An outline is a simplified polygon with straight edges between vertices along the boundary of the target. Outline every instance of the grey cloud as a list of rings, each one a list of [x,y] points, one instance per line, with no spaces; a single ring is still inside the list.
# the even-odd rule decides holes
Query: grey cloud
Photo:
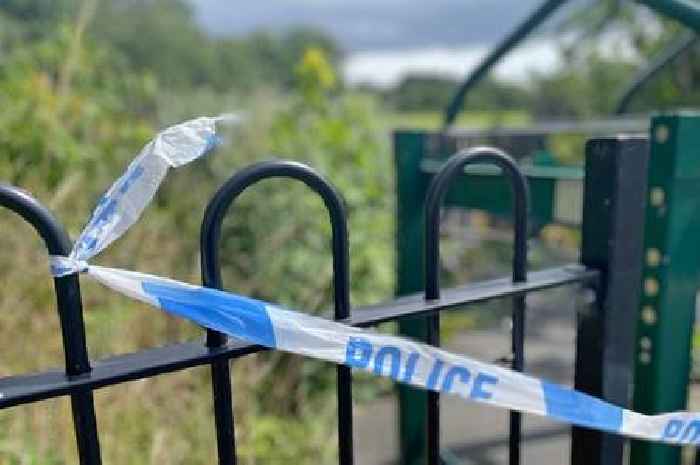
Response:
[[[194,6],[200,21],[211,33],[223,35],[241,35],[260,28],[276,30],[300,24],[311,25],[322,28],[336,37],[347,51],[410,48],[432,46],[457,46],[492,43],[502,37],[539,4],[541,0],[322,0],[264,0],[255,2],[234,0],[189,0]],[[570,0],[576,5],[586,0]]]

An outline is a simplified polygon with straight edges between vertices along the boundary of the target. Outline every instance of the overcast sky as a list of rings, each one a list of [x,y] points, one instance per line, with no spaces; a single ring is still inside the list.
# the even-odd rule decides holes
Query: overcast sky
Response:
[[[387,49],[410,49],[432,47],[460,47],[468,45],[492,43],[505,34],[543,0],[265,0],[261,1],[201,0],[188,0],[195,6],[198,17],[208,30],[218,34],[239,35],[261,28],[276,30],[299,24],[314,25],[324,29],[334,36],[348,52]],[[569,0],[573,4],[581,4],[582,0]]]
[[[329,32],[347,53],[343,69],[346,80],[351,84],[367,83],[385,87],[396,85],[406,74],[436,74],[461,78],[501,39],[538,6],[543,0],[264,0],[260,1],[240,0],[188,0],[193,4],[200,23],[214,35],[240,36],[258,29],[277,31],[299,25],[311,25]],[[494,72],[501,78],[517,81],[526,80],[532,71],[546,72],[559,65],[557,44],[546,31],[551,31],[563,16],[562,11],[546,22],[531,39],[510,55]],[[565,8],[580,7],[591,0],[570,0]]]

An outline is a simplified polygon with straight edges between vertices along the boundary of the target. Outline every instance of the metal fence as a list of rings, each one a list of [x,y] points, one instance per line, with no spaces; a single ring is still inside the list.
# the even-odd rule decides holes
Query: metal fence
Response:
[[[489,299],[509,298],[513,300],[512,368],[521,371],[525,364],[524,315],[526,311],[525,294],[562,285],[581,285],[592,289],[597,297],[590,310],[579,315],[575,382],[576,388],[625,407],[629,406],[633,360],[634,332],[642,261],[642,239],[629,232],[641,231],[644,220],[643,200],[646,190],[647,139],[643,138],[610,138],[594,139],[587,144],[581,263],[527,273],[528,189],[526,177],[512,160],[496,149],[467,150],[452,156],[430,179],[426,181],[425,214],[404,211],[406,204],[398,204],[399,229],[408,232],[398,237],[400,253],[409,240],[413,254],[412,278],[419,293],[398,289],[406,295],[384,304],[351,310],[349,299],[349,254],[346,215],[340,195],[321,176],[307,166],[287,161],[273,161],[256,164],[235,174],[211,199],[203,219],[200,241],[203,285],[222,289],[218,250],[222,222],[230,205],[247,189],[265,178],[288,178],[303,182],[325,201],[332,227],[334,318],[353,326],[366,327],[397,320],[404,327],[419,332],[412,335],[438,346],[440,338],[439,314]],[[65,369],[0,378],[0,409],[66,395],[71,397],[77,445],[81,465],[101,464],[98,429],[92,391],[104,387],[203,365],[211,365],[212,392],[219,464],[235,464],[235,441],[232,402],[230,361],[266,349],[232,340],[214,331],[207,331],[205,343],[182,343],[94,361],[88,357],[78,275],[71,275],[54,280],[66,362]],[[503,170],[510,182],[516,220],[512,276],[441,290],[439,275],[439,217],[442,204],[450,199],[449,188],[469,163],[495,164]],[[441,464],[438,394],[404,388],[401,396],[415,406],[409,423],[419,427],[401,428],[402,462],[406,464]],[[50,254],[67,255],[71,245],[68,235],[49,211],[28,193],[4,184],[0,189],[0,204],[21,216],[41,235]],[[573,428],[572,464],[622,463],[623,440],[613,435]],[[353,464],[353,442],[352,382],[350,368],[339,366],[337,377],[339,464]],[[520,463],[520,413],[510,414],[510,464]],[[399,271],[405,273],[407,256],[399,255]],[[407,188],[411,180],[401,179],[398,190]]]
[[[595,271],[600,274],[596,291],[598,298],[594,308],[578,315],[575,387],[623,406],[630,404],[633,366],[634,339],[642,261],[642,238],[647,169],[648,145],[644,136],[591,139],[587,144],[581,213],[582,244],[580,264],[565,265],[560,271],[582,265],[587,272]],[[405,131],[394,134],[398,197],[397,251],[398,259],[397,293],[404,294],[426,289],[427,297],[434,296],[436,267],[434,250],[437,246],[437,198],[444,199],[447,206],[468,207],[480,206],[500,214],[508,213],[509,203],[514,206],[515,241],[512,282],[523,280],[523,238],[538,225],[523,226],[522,209],[521,169],[515,171],[507,165],[499,167],[514,183],[510,189],[484,165],[478,175],[458,163],[460,156],[440,157],[440,146],[449,150],[455,144],[443,135]],[[399,390],[402,458],[406,464],[424,464],[424,455],[430,456],[430,465],[440,463],[437,426],[439,419],[434,395],[402,386]],[[611,436],[575,428],[572,435],[572,464],[622,463],[623,442]],[[552,203],[559,177],[531,178],[535,203],[531,216],[537,222],[555,220]],[[525,362],[523,342],[523,304],[517,297],[514,301],[512,343],[512,368],[522,370]],[[434,320],[406,319],[399,322],[400,333],[431,343],[436,341]],[[510,420],[510,464],[520,463],[520,420],[515,413]],[[552,269],[526,275],[528,284],[547,275]],[[416,244],[426,243],[425,262],[416,249]],[[449,183],[459,176],[459,181],[448,190]],[[419,207],[426,204],[425,221]],[[586,281],[583,276],[565,283]],[[414,271],[426,269],[424,277]]]

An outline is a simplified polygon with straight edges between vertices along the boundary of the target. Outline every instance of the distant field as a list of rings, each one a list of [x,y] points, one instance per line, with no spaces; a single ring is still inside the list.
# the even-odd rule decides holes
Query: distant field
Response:
[[[514,110],[513,111],[495,112],[466,112],[461,114],[458,118],[456,125],[458,127],[478,127],[501,126],[505,125],[512,126],[525,126],[533,120],[527,112]],[[442,124],[443,114],[440,112],[403,112],[399,113],[389,113],[383,118],[389,129],[390,128],[438,129]]]

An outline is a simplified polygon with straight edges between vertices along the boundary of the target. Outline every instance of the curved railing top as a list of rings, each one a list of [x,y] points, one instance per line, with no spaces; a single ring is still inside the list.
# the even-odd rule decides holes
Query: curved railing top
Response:
[[[495,47],[464,80],[450,101],[445,111],[443,129],[447,130],[452,126],[463,107],[466,96],[476,85],[484,79],[492,68],[506,55],[519,44],[534,30],[539,26],[568,0],[545,0],[533,13]]]
[[[466,78],[456,91],[445,110],[443,125],[443,130],[447,130],[452,126],[463,107],[466,96],[476,85],[484,79],[495,65],[564,4],[568,0],[544,0],[542,4],[527,18],[521,23],[488,54]],[[637,2],[645,5],[657,13],[674,20],[695,32],[700,32],[700,7],[697,2],[686,0],[636,0]],[[631,88],[639,77],[630,84]]]
[[[230,206],[243,191],[260,180],[271,178],[289,178],[301,181],[318,194],[322,199],[329,213],[332,230],[332,243],[336,318],[345,318],[349,316],[349,252],[345,208],[340,195],[323,177],[310,167],[294,161],[266,161],[252,165],[237,172],[221,187],[209,203],[204,216],[200,235],[202,276],[205,285],[221,289],[222,285],[218,246],[220,239],[222,222]]]
[[[301,163],[290,161],[266,161],[257,163],[235,173],[217,192],[208,205],[203,219],[200,238],[202,277],[204,285],[219,289],[223,287],[219,257],[219,247],[222,223],[228,210],[235,200],[249,187],[264,179],[275,178],[286,178],[300,180],[321,197],[329,213],[332,231],[333,276],[334,292],[334,319],[344,319],[350,317],[349,274],[349,244],[345,208],[340,195],[329,182],[311,168]],[[339,464],[344,465],[353,465],[352,399],[351,386],[351,369],[340,365],[337,369]],[[207,334],[207,343],[210,347],[220,345],[226,341],[225,335],[208,329]]]
[[[82,309],[81,295],[78,276],[75,274],[54,279],[58,311],[61,326],[67,374],[72,375],[80,374],[90,371]],[[28,192],[13,186],[0,183],[0,206],[7,208],[19,215],[36,230],[43,240],[48,250],[49,254],[66,256],[70,253],[72,246],[71,240],[63,227],[48,209]]]
[[[626,113],[633,99],[645,85],[660,73],[664,69],[678,58],[693,49],[700,39],[695,31],[685,31],[675,40],[668,46],[658,54],[650,59],[649,63],[637,73],[621,92],[614,111],[614,115],[622,115]]]
[[[527,262],[527,247],[529,192],[527,179],[513,159],[502,151],[498,149],[489,147],[476,147],[459,152],[449,158],[441,170],[432,180],[426,196],[425,213],[425,247],[426,285],[425,290],[427,299],[438,299],[440,294],[439,273],[439,262],[440,258],[439,243],[440,210],[448,190],[457,176],[462,174],[465,166],[472,164],[492,164],[501,168],[511,184],[514,206],[514,231],[513,282],[522,282],[526,280]]]

